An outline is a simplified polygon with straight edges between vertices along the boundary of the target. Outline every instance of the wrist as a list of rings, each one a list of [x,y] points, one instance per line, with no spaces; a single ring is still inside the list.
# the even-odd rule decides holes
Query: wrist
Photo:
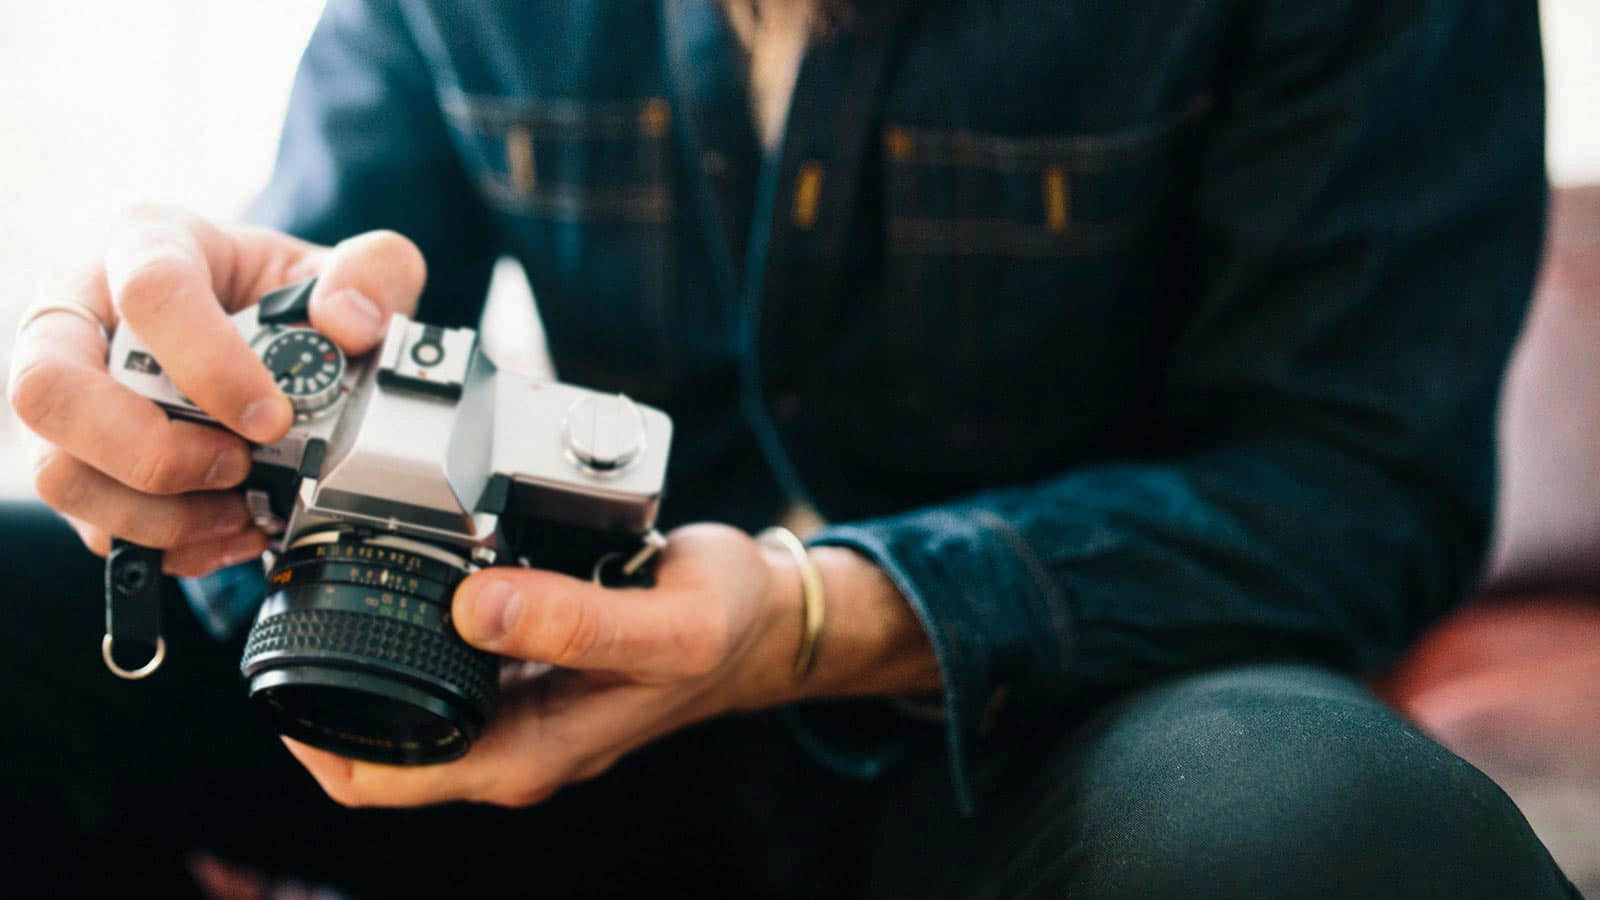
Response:
[[[750,654],[751,664],[742,678],[742,697],[734,708],[747,711],[782,705],[796,699],[800,682],[795,673],[795,662],[804,634],[804,593],[800,567],[792,555],[781,547],[758,541],[759,551],[768,570],[763,611]]]
[[[805,598],[799,562],[782,547],[762,545],[761,550],[769,572],[766,622],[756,655],[760,673],[755,679],[757,701],[749,704],[750,708],[780,705],[804,700],[912,694],[938,690],[942,679],[925,630],[895,585],[879,567],[851,549],[827,546],[809,548],[809,554],[821,577],[826,604],[826,623],[817,645],[814,666],[803,678],[796,675],[795,662],[805,636]]]

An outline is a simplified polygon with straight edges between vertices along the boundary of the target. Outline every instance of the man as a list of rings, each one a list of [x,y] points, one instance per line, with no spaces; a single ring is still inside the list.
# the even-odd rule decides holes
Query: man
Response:
[[[101,837],[121,883],[156,884],[181,846],[381,891],[936,896],[1566,896],[1571,890],[1504,795],[1471,768],[1402,724],[1350,678],[1379,668],[1472,585],[1490,515],[1492,400],[1537,259],[1543,201],[1541,81],[1534,10],[1406,4],[842,4],[454,4],[345,0],[331,4],[306,53],[259,229],[216,225],[162,210],[135,213],[92,266],[21,329],[11,403],[45,443],[36,487],[98,553],[113,534],[164,549],[171,574],[196,575],[260,555],[238,495],[248,448],[236,435],[175,422],[110,383],[95,320],[134,329],[186,394],[244,439],[270,442],[290,426],[290,408],[224,318],[265,291],[317,273],[312,322],[352,354],[371,349],[391,311],[450,326],[474,323],[492,260],[510,252],[528,269],[562,378],[639,397],[675,416],[668,519],[704,523],[674,531],[653,590],[612,592],[547,572],[489,569],[463,584],[452,608],[463,637],[482,648],[564,669],[513,697],[469,756],[445,766],[395,770],[288,743],[294,757],[338,804],[412,812],[343,812],[310,796],[239,710],[234,645],[206,643],[190,619],[175,627],[171,662],[148,686],[112,686],[68,635],[94,628],[92,565],[51,536],[15,536],[17,673],[8,700],[66,732],[8,748],[7,766],[36,819]],[[799,555],[745,536],[799,508],[828,521]],[[801,574],[821,574],[827,628],[809,641]],[[510,808],[435,807],[459,799]]]

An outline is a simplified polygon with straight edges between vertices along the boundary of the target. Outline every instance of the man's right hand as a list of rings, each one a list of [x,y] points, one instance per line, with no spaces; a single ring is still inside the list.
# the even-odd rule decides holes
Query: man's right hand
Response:
[[[239,486],[251,467],[249,442],[268,443],[283,438],[294,420],[291,405],[227,317],[273,289],[318,275],[320,279],[311,301],[311,323],[353,357],[368,352],[380,342],[391,313],[413,313],[425,279],[424,259],[414,244],[394,232],[368,232],[328,248],[260,228],[213,224],[173,209],[141,208],[116,225],[102,258],[71,276],[46,283],[41,302],[74,302],[93,312],[108,328],[131,327],[181,391],[228,430],[169,419],[158,406],[114,381],[106,369],[107,346],[91,323],[74,315],[43,313],[19,331],[8,385],[10,402],[22,422],[39,438],[33,481],[40,499],[67,517],[90,550],[105,556],[112,535],[164,551],[168,574],[198,575],[260,555],[268,539],[251,525]]]

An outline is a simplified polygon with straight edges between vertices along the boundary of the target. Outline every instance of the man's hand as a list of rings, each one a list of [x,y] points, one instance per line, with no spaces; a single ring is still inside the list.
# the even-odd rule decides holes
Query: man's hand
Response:
[[[399,767],[354,761],[286,739],[285,743],[333,799],[348,806],[414,806],[461,799],[516,807],[537,803],[569,783],[599,775],[624,754],[677,728],[727,712],[778,705],[808,695],[838,695],[924,690],[938,685],[938,674],[925,635],[898,593],[875,567],[850,551],[824,547],[816,553],[829,593],[829,626],[816,670],[802,683],[792,673],[803,620],[799,571],[786,552],[758,545],[741,531],[718,525],[692,525],[672,532],[652,589],[605,589],[589,582],[538,570],[493,568],[468,577],[454,598],[453,617],[463,638],[486,651],[560,667],[543,677],[519,681],[508,667],[500,711],[465,758],[428,767]]]
[[[282,437],[293,423],[293,408],[227,318],[271,290],[318,274],[321,278],[311,304],[312,324],[353,356],[375,347],[392,312],[411,313],[423,286],[426,268],[417,248],[399,234],[372,231],[328,249],[260,228],[215,225],[172,209],[140,209],[116,226],[102,259],[40,291],[42,302],[73,301],[92,311],[108,328],[131,327],[183,393],[229,430],[170,420],[156,405],[115,382],[106,371],[106,346],[92,324],[73,315],[47,313],[31,321],[18,336],[9,383],[10,405],[40,441],[34,464],[34,486],[41,499],[67,517],[91,551],[105,555],[111,534],[164,551],[169,574],[196,575],[261,554],[267,538],[251,526],[238,486],[251,468],[248,440],[266,444]]]

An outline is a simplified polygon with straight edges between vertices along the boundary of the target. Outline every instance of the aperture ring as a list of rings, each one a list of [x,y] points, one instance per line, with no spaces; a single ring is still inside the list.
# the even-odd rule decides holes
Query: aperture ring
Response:
[[[419,554],[396,548],[362,543],[359,537],[353,536],[347,540],[304,544],[290,549],[280,555],[268,579],[284,570],[307,563],[342,564],[359,568],[369,568],[376,572],[388,571],[396,576],[403,575],[427,580],[452,588],[467,576],[464,569]]]

